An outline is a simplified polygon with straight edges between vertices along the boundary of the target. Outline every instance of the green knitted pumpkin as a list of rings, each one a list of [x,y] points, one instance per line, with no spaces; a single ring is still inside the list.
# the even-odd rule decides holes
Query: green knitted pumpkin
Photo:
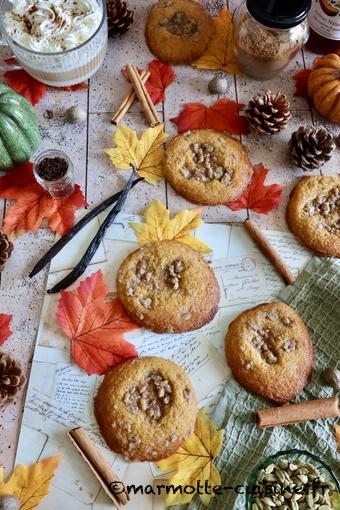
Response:
[[[23,97],[4,84],[0,84],[0,170],[5,170],[19,165],[28,161],[33,152],[37,149],[40,141],[40,137],[37,116],[33,106]]]

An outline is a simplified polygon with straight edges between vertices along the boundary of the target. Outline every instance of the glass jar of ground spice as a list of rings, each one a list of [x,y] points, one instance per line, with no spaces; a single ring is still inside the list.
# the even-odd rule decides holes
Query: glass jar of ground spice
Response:
[[[73,165],[71,160],[64,152],[57,150],[47,150],[38,155],[34,163],[34,174],[37,181],[54,199],[64,199],[70,196],[74,190],[74,180]]]
[[[245,0],[236,11],[233,20],[234,30],[235,50],[244,72],[249,76],[261,80],[271,79],[284,69],[306,42],[309,35],[307,16],[311,6],[311,0]]]

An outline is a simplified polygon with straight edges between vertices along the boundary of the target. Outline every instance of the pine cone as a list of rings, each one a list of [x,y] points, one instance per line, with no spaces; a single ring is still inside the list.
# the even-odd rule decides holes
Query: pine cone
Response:
[[[275,94],[268,90],[264,94],[260,94],[254,97],[249,103],[246,113],[250,126],[255,130],[263,134],[275,134],[282,130],[286,125],[291,115],[289,110],[290,105],[286,97],[283,93],[279,93]]]
[[[294,165],[303,169],[304,170],[310,170],[317,169],[330,159],[332,153],[335,148],[335,144],[332,136],[324,127],[305,127],[301,126],[297,131],[293,133],[289,145],[289,149]]]
[[[1,232],[0,233],[0,272],[4,269],[5,265],[5,264],[9,258],[13,250],[13,243],[9,240],[7,236]]]
[[[125,1],[117,0],[106,0],[108,21],[109,35],[114,38],[118,37],[126,33],[129,29],[133,22],[134,12],[128,9]]]
[[[26,382],[26,378],[23,374],[21,364],[9,355],[3,352],[0,352],[0,407],[4,406],[4,405],[13,401],[16,395],[22,388]]]

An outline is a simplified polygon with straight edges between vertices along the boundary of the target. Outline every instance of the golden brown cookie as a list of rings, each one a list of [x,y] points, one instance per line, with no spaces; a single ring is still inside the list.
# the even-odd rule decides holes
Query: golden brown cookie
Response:
[[[161,61],[176,64],[188,64],[193,62],[199,58],[206,50],[210,39],[214,31],[214,23],[208,14],[200,4],[193,0],[161,0],[152,7],[146,25],[146,39],[151,52],[158,57]]]
[[[308,176],[301,179],[292,191],[287,208],[287,221],[290,228],[301,240],[306,246],[324,255],[331,256],[340,257],[340,177],[320,176]]]
[[[167,180],[176,191],[190,201],[195,203],[211,205],[225,204],[238,198],[249,184],[252,174],[252,166],[245,147],[239,141],[224,133],[210,129],[198,129],[179,135],[172,139],[167,148],[164,166],[164,173]]]
[[[198,329],[213,319],[218,309],[220,295],[219,286],[213,271],[210,266],[199,253],[183,243],[176,241],[161,241],[145,245],[132,253],[125,259],[118,270],[117,279],[117,294],[127,312],[133,320],[145,327],[157,332],[177,333]]]
[[[167,457],[174,453],[193,432],[197,413],[197,403],[195,393],[189,377],[183,369],[175,363],[166,359],[155,357],[142,357],[126,361],[116,366],[107,373],[99,389],[94,402],[94,412],[102,434],[109,447],[114,451],[123,455],[129,460],[150,461],[156,461]]]
[[[291,400],[297,396],[311,379],[314,362],[313,345],[308,331],[304,323],[296,312],[289,306],[281,302],[258,305],[242,313],[230,324],[225,341],[226,354],[228,363],[236,380],[248,390],[274,402],[282,404]]]

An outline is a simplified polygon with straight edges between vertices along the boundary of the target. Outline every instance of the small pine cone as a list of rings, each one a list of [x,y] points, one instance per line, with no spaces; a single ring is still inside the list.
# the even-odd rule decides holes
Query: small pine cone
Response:
[[[109,36],[115,38],[121,36],[127,32],[132,24],[133,23],[134,13],[133,11],[128,9],[125,1],[117,0],[106,0],[108,21]]]
[[[10,356],[10,355],[0,351],[0,407],[4,406],[4,405],[13,401],[18,392],[22,389],[26,382],[26,378],[23,374],[21,364],[16,360]]]
[[[262,134],[275,134],[281,131],[286,125],[291,116],[289,109],[290,105],[286,97],[283,93],[279,93],[275,94],[268,90],[264,94],[260,94],[256,96],[249,102],[246,114],[251,127]]]
[[[324,127],[305,127],[301,126],[297,131],[293,133],[289,145],[289,149],[292,161],[294,165],[303,169],[303,171],[317,169],[330,159],[331,155],[335,148],[335,144],[332,136]]]
[[[13,243],[9,240],[7,236],[1,232],[0,233],[0,272],[2,272],[4,268],[6,263],[10,256],[13,250]]]

